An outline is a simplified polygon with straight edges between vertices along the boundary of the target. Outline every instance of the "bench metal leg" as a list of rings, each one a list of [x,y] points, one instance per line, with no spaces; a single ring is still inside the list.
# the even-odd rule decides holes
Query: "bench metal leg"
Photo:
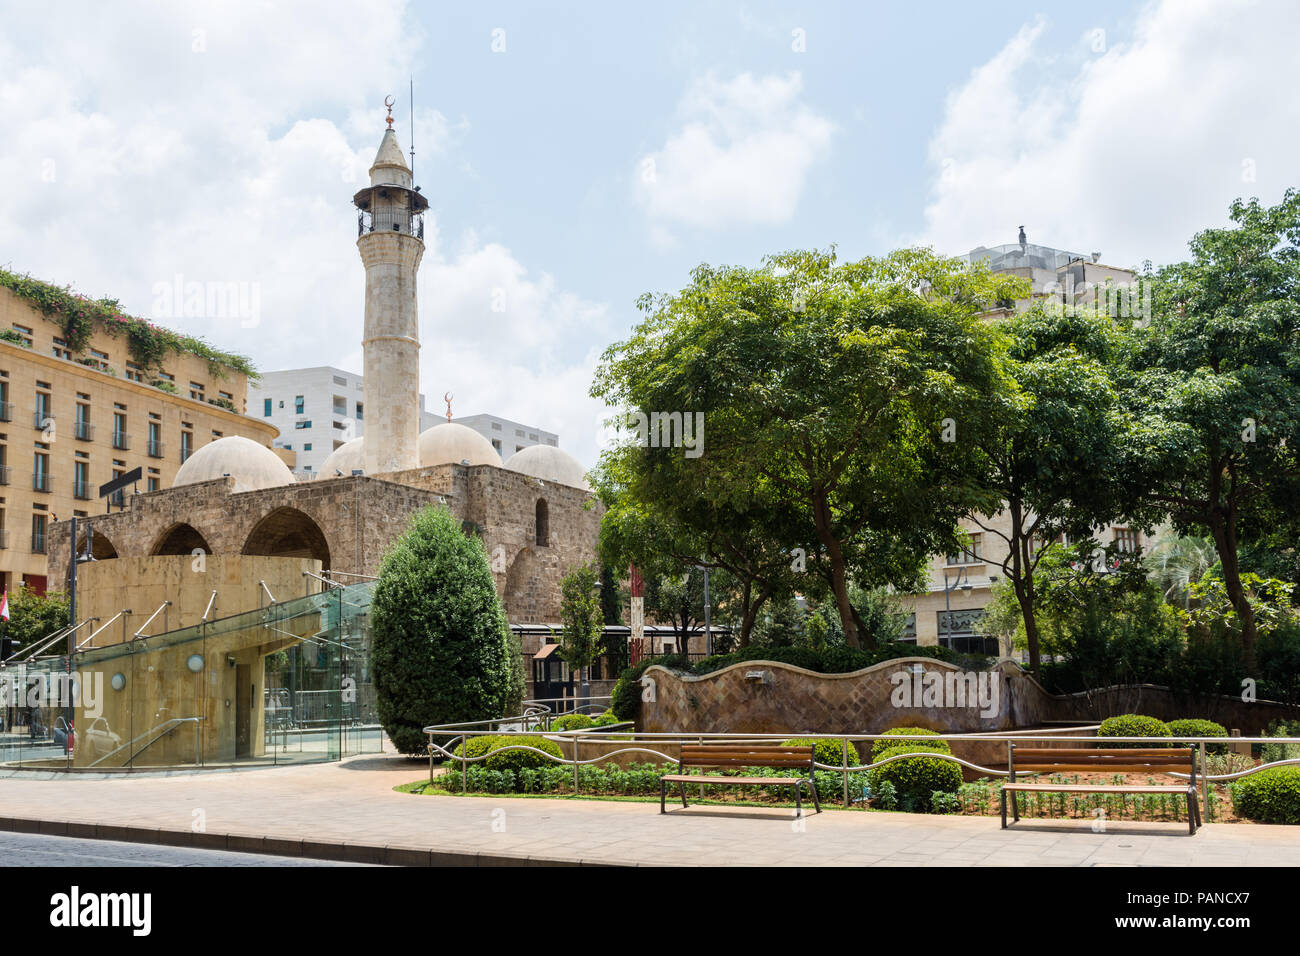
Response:
[[[679,785],[680,796],[683,808],[687,808],[687,801],[684,781]]]
[[[1007,792],[1004,788],[1001,792],[1001,829],[1007,829]]]
[[[666,781],[661,779],[661,814],[666,813],[665,803],[666,799]]]
[[[1013,822],[1019,822],[1020,816],[1019,818],[1018,802],[1016,793],[1012,791],[1011,798],[1011,806],[1013,813]]]
[[[803,816],[801,799],[802,789],[802,780],[795,782],[796,808],[796,814],[798,818]]]
[[[819,797],[816,788],[815,779],[810,778],[808,782],[810,787],[814,802],[816,814],[821,812]]]
[[[1189,828],[1189,835],[1194,835],[1200,823],[1200,818],[1199,807],[1196,795],[1194,789],[1189,789],[1187,793],[1187,805]]]

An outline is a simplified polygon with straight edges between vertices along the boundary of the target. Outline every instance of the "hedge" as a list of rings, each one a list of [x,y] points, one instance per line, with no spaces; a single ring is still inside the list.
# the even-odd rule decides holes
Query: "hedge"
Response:
[[[1098,733],[1098,737],[1169,737],[1171,733],[1168,725],[1154,717],[1134,714],[1125,714],[1107,718],[1102,722]],[[1135,743],[1131,744],[1115,743],[1114,747],[1147,748],[1159,747],[1161,744],[1145,743]]]
[[[937,731],[916,727],[895,727],[884,730],[881,734],[890,735],[923,736],[937,736]],[[882,752],[904,746],[905,742],[894,740],[878,740],[873,742],[872,751],[872,762],[878,761]],[[951,753],[951,749],[945,740],[925,741],[924,749],[938,752]]]
[[[815,762],[836,766],[841,766],[844,759],[844,745],[841,741],[828,739],[795,738],[784,741],[782,746],[815,746],[814,756]],[[858,752],[852,742],[847,742],[848,766],[858,766],[859,758]]]
[[[1291,766],[1271,768],[1235,781],[1230,786],[1230,792],[1236,814],[1246,818],[1266,823],[1289,824],[1300,824],[1300,767]]]
[[[1170,721],[1167,725],[1171,737],[1216,737],[1225,738],[1229,736],[1227,729],[1222,725],[1209,720],[1192,718],[1186,718]],[[1226,753],[1229,745],[1225,744],[1206,744],[1206,753],[1222,754]],[[1178,741],[1174,746],[1188,746]]]
[[[484,764],[490,770],[500,771],[507,770],[513,771],[560,765],[541,754],[526,750],[503,750],[503,748],[514,746],[527,746],[541,750],[557,758],[563,758],[563,753],[558,744],[541,736],[530,735],[526,736],[501,736],[489,738],[493,741]]]
[[[556,731],[579,730],[588,729],[596,723],[590,716],[584,714],[570,713],[557,717],[551,721],[550,729]]]
[[[872,793],[879,792],[884,784],[892,786],[901,809],[910,812],[930,812],[934,809],[933,794],[939,792],[956,794],[962,783],[962,775],[960,766],[948,760],[923,757],[900,759],[868,772],[868,785]],[[937,745],[915,744],[890,748],[875,756],[877,760],[917,751],[944,752]]]

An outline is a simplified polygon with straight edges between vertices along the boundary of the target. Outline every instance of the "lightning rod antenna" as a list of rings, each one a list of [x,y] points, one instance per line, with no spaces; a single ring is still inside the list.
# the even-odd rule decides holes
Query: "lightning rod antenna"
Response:
[[[413,75],[410,78],[409,100],[410,114],[410,139],[411,145],[410,150],[412,178],[414,175],[414,158],[415,154],[414,141],[413,99]]]

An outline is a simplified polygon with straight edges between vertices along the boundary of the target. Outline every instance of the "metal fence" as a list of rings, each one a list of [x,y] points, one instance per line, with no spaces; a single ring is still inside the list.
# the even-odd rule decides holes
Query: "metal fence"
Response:
[[[839,742],[842,757],[839,765],[814,762],[815,769],[841,773],[843,804],[850,806],[850,774],[865,772],[898,760],[919,757],[947,760],[987,776],[1008,777],[1010,769],[984,766],[954,755],[929,751],[910,751],[865,764],[849,765],[849,743],[888,740],[904,744],[933,741],[1005,744],[1009,768],[1013,745],[1047,741],[1093,747],[1141,744],[1168,747],[1178,743],[1198,749],[1198,768],[1206,768],[1207,747],[1244,744],[1300,745],[1300,737],[1136,737],[1066,736],[1062,733],[960,734],[896,735],[862,733],[840,734],[794,732],[772,733],[628,733],[631,721],[605,727],[549,733],[572,743],[572,757],[558,756],[528,745],[508,745],[495,751],[524,750],[540,754],[558,764],[573,767],[574,793],[579,793],[578,766],[602,763],[622,754],[639,753],[671,763],[678,759],[655,746],[717,743],[778,744],[791,739]],[[544,730],[541,713],[461,724],[435,725],[423,728],[429,737],[430,781],[434,780],[435,759],[454,760],[460,767],[464,787],[470,763],[485,761],[488,756],[470,757],[466,746],[459,755],[454,753],[456,746],[472,737],[518,733],[519,729]],[[1199,773],[1202,801],[1209,802],[1209,784],[1242,778],[1275,767],[1300,764],[1300,757],[1274,761],[1240,771],[1216,775]],[[616,738],[629,745],[582,760],[580,754],[583,741],[607,743]],[[1168,776],[1190,779],[1190,774],[1169,771]],[[436,737],[447,738],[447,745],[437,744]]]

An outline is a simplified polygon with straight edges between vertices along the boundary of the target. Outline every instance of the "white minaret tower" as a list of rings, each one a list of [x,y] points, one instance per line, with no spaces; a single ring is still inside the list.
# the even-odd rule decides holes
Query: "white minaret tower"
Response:
[[[419,334],[416,277],[424,249],[422,215],[429,203],[413,186],[413,178],[392,130],[391,97],[385,102],[389,109],[388,124],[370,172],[370,185],[356,193],[353,200],[359,211],[357,245],[367,273],[363,346],[365,422],[364,441],[364,471],[372,475],[417,468],[419,424]]]

